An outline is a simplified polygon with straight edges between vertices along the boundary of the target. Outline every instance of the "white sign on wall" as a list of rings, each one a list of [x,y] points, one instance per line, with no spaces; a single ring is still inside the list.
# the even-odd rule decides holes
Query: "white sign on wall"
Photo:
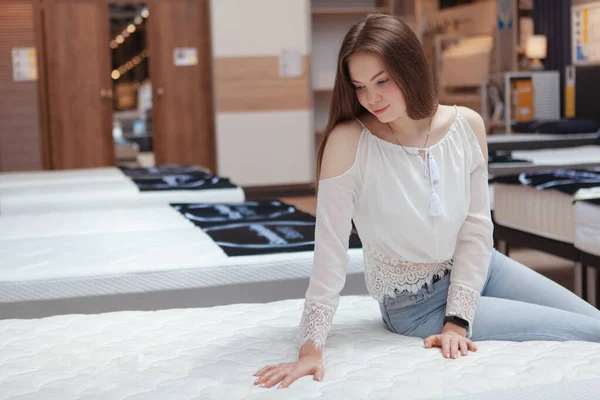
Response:
[[[198,64],[198,57],[196,48],[174,48],[174,62],[175,66],[190,66]]]
[[[37,70],[37,65],[36,52],[35,48],[13,48],[12,51],[13,77],[14,81],[32,81],[37,80],[38,73]]]
[[[600,3],[596,2],[576,6],[572,6],[571,12],[572,40],[572,64],[600,64]]]
[[[302,76],[302,57],[300,51],[293,49],[285,48],[281,50],[279,57],[279,73],[280,77],[298,77]]]

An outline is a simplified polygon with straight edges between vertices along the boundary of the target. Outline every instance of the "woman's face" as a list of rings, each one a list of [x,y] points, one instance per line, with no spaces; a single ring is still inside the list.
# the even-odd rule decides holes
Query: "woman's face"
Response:
[[[392,79],[383,60],[378,56],[372,53],[364,52],[360,52],[351,56],[348,60],[348,68],[351,81],[355,88],[355,92],[358,100],[363,107],[377,117],[381,122],[386,123],[391,122],[406,115],[406,103],[402,92],[398,86]]]

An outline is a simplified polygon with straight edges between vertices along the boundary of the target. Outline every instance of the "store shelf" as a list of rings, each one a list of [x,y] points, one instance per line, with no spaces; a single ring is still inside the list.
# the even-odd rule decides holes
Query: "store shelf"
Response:
[[[388,12],[388,8],[384,7],[378,7],[376,8],[359,8],[355,9],[351,8],[339,9],[312,9],[312,15],[315,16],[324,15],[329,16],[342,15],[366,15],[370,13],[377,12],[384,12],[384,13]]]
[[[491,120],[484,123],[490,128],[504,128],[506,125],[504,121],[491,121]],[[512,125],[517,122],[515,121],[511,121],[510,124]]]
[[[454,104],[461,105],[465,103],[481,103],[481,93],[447,93],[447,92],[440,95],[440,99],[449,104]]]

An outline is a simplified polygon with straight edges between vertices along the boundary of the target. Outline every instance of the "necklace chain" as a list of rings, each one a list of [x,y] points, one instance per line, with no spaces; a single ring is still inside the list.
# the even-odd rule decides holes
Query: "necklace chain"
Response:
[[[406,154],[413,155],[418,155],[420,154],[415,154],[408,152],[404,146],[398,142],[394,131],[390,126],[388,122],[387,124],[386,124],[389,128],[393,138],[397,145],[401,146],[406,153]],[[426,147],[430,134],[431,129],[432,115],[429,120],[429,124],[427,133],[425,141],[422,147],[423,149]]]

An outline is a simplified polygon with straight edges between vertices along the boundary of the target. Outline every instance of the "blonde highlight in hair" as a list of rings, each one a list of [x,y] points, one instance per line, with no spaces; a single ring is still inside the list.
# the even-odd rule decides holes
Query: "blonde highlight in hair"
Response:
[[[400,18],[380,13],[368,14],[365,20],[352,26],[344,38],[339,52],[337,68],[329,114],[329,119],[325,131],[325,135],[318,152],[317,159],[317,185],[319,180],[324,150],[329,136],[334,127],[341,122],[355,119],[368,112],[359,102],[349,76],[348,63],[350,57],[360,52],[366,52],[374,54],[382,58],[392,79],[401,90],[406,100],[407,114],[409,118],[416,120],[427,118],[434,114],[438,104],[432,75],[420,42],[412,30]]]

